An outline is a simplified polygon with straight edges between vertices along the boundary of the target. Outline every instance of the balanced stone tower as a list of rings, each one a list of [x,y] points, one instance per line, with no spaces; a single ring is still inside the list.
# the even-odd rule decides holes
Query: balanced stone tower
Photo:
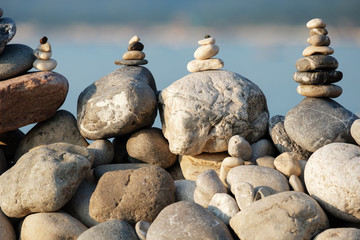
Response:
[[[145,65],[149,62],[145,59],[145,54],[142,50],[144,49],[144,45],[140,42],[140,38],[136,35],[135,34],[129,41],[128,51],[123,54],[123,59],[114,61],[116,65],[119,65],[136,66],[141,65]]]
[[[335,98],[341,95],[342,91],[342,87],[332,84],[342,79],[342,72],[336,70],[338,66],[338,61],[330,55],[334,53],[334,51],[330,46],[330,38],[327,36],[328,32],[325,28],[326,24],[322,19],[316,18],[309,21],[306,26],[310,29],[310,37],[306,40],[311,46],[306,47],[302,53],[304,57],[300,59],[296,62],[296,68],[298,69],[293,76],[293,80],[301,84],[297,88],[297,92],[301,95],[308,97],[324,97]]]
[[[52,59],[51,60],[52,52],[52,51],[50,43],[48,42],[48,38],[45,36],[40,39],[40,44],[38,47],[34,52],[35,57],[37,57],[33,64],[33,67],[39,70],[44,71],[50,71],[54,69],[57,65],[57,64],[56,60]]]

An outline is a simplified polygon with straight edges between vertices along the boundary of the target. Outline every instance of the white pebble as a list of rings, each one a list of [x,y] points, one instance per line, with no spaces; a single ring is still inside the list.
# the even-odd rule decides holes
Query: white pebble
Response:
[[[219,52],[219,48],[217,45],[213,44],[208,44],[210,45],[205,45],[198,47],[194,54],[195,59],[202,60],[208,59],[214,56]]]
[[[135,35],[129,40],[129,44],[133,43],[134,42],[139,42],[140,40],[140,38],[136,35]]]

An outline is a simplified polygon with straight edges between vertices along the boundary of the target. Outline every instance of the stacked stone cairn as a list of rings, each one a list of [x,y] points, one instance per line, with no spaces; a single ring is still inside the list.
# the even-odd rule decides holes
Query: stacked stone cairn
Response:
[[[123,54],[123,59],[114,61],[116,65],[119,65],[136,66],[141,65],[145,65],[149,62],[145,59],[145,54],[142,50],[144,49],[144,45],[140,42],[140,38],[136,35],[134,35],[129,41],[128,51]]]
[[[334,70],[338,68],[338,61],[330,55],[334,53],[334,51],[330,46],[330,39],[327,34],[326,24],[322,19],[316,18],[309,21],[306,26],[310,31],[310,36],[306,41],[311,45],[304,49],[303,54],[304,58],[299,59],[296,63],[296,67],[298,70],[293,74],[293,79],[300,84],[297,88],[297,92],[301,95],[308,97],[324,97],[335,98],[341,95],[342,91],[342,88],[332,83],[339,82],[342,78],[342,72]]]
[[[218,58],[211,58],[217,55],[219,51],[219,47],[215,44],[216,40],[212,37],[209,35],[205,35],[204,39],[198,41],[198,44],[201,45],[194,53],[195,60],[190,61],[187,66],[188,71],[190,72],[194,72],[219,69],[223,68],[224,64],[222,60]]]
[[[34,56],[38,58],[33,62],[33,67],[39,70],[44,71],[50,71],[54,69],[57,65],[57,64],[56,60],[52,59],[51,58],[52,55],[52,51],[50,43],[48,42],[48,38],[45,36],[40,39],[40,44],[36,50],[34,52]]]

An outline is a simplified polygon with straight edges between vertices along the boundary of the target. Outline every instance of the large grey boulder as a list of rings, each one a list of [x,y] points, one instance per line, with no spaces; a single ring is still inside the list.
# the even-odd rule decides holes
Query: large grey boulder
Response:
[[[109,138],[133,132],[138,129],[151,126],[154,122],[156,115],[157,106],[156,87],[154,79],[150,71],[146,68],[138,66],[126,66],[118,69],[98,80],[89,86],[79,95],[77,107],[77,115],[78,127],[82,135],[89,139],[94,139]]]
[[[266,133],[269,115],[265,96],[257,85],[240,75],[229,71],[221,70],[205,71],[192,73],[178,80],[162,91],[159,96],[160,112],[164,136],[168,139],[171,152],[182,155],[195,155],[204,152],[220,152],[227,151],[229,138],[236,134],[240,135],[250,143],[257,141]]]
[[[332,142],[342,142],[355,143],[350,133],[350,129],[352,124],[358,117],[353,113],[346,109],[334,100],[327,98],[311,98],[307,97],[288,112],[285,118],[284,124],[286,132],[290,138],[307,151],[314,152],[321,147]]]
[[[360,180],[359,176],[360,168],[360,147],[356,145],[344,143],[331,143],[319,149],[311,155],[305,167],[305,183],[309,194],[323,206],[325,210],[329,212],[338,218],[349,221],[360,223]]]
[[[22,156],[13,167],[0,176],[0,207],[7,216],[19,218],[35,212],[45,212],[56,211],[63,207],[70,199],[83,179],[90,169],[93,161],[93,154],[87,148],[65,143],[53,143],[55,144],[45,145],[34,148]]]
[[[182,201],[170,205],[163,209],[151,225],[148,230],[146,237],[147,240],[160,240],[181,239],[196,240],[200,239],[217,240],[231,240],[232,238],[227,226],[220,220],[203,207],[193,202]]]
[[[255,202],[235,215],[230,220],[230,226],[241,240],[272,239],[312,239],[316,234],[329,227],[329,223],[327,217],[322,209],[316,201],[306,194],[292,191],[288,191],[272,195]]]

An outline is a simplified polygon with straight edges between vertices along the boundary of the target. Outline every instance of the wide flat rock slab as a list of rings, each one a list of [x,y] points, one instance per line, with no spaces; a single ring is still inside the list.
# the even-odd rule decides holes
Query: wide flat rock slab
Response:
[[[46,120],[53,116],[64,101],[68,92],[69,85],[67,79],[59,73],[48,71],[44,72],[33,72],[18,77],[0,81],[0,133],[9,131],[34,123]]]
[[[182,155],[195,155],[205,152],[220,152],[227,151],[227,145],[231,136],[238,134],[251,143],[260,139],[266,132],[268,124],[269,115],[265,96],[257,85],[240,75],[229,71],[221,70],[208,71],[192,73],[178,80],[162,91],[159,96],[160,112],[164,136],[168,139],[171,152]]]
[[[98,80],[89,86],[79,95],[77,109],[77,115],[78,127],[82,135],[89,139],[97,139],[113,137],[133,132],[142,128],[151,126],[154,122],[156,115],[157,106],[156,87],[154,79],[150,71],[146,68],[138,66],[127,66],[118,69]]]

